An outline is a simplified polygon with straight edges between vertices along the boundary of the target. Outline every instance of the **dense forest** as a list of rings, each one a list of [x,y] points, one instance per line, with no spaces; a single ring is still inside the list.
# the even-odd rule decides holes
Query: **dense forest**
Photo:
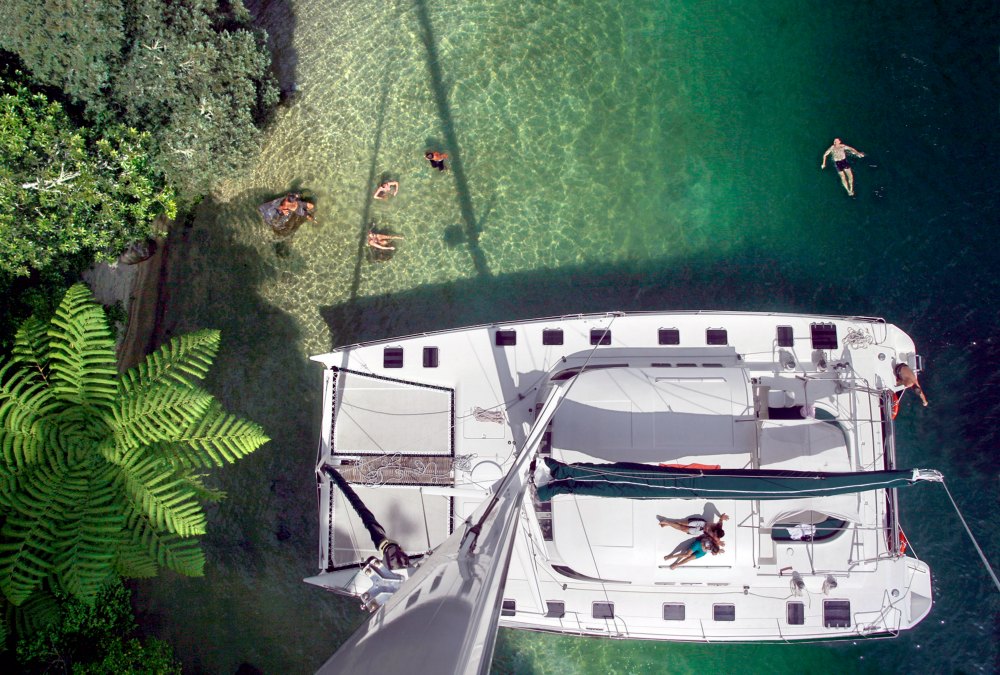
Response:
[[[0,250],[0,291],[7,299],[0,309],[0,661],[8,672],[180,672],[167,644],[138,638],[124,579],[155,575],[162,568],[199,576],[205,561],[196,538],[205,532],[203,503],[224,497],[203,482],[207,470],[238,460],[268,440],[258,425],[229,415],[196,382],[207,373],[221,338],[214,330],[175,338],[130,371],[119,375],[107,313],[78,282],[81,272],[97,261],[113,261],[134,244],[162,235],[220,181],[241,171],[259,149],[260,132],[278,98],[265,36],[239,0],[5,0],[0,6]]]
[[[0,291],[15,300],[0,316],[0,351],[8,349],[18,322],[35,312],[49,313],[80,272],[95,260],[115,260],[130,243],[161,234],[167,222],[195,204],[221,180],[241,170],[259,149],[260,129],[279,97],[262,31],[253,27],[248,11],[238,1],[188,0],[166,3],[156,0],[7,0],[0,4],[0,81]]]

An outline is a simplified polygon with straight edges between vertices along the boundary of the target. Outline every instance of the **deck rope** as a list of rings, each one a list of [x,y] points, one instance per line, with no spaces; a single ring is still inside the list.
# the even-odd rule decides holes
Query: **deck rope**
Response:
[[[982,561],[986,569],[990,575],[999,592],[1000,590],[1000,581],[982,550],[965,520],[957,504],[951,494],[945,482],[942,479],[941,483],[945,490],[947,495],[967,533]]]

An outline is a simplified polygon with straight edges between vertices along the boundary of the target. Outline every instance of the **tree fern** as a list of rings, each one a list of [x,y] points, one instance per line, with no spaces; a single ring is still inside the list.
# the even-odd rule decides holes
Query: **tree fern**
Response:
[[[70,401],[86,406],[108,406],[115,396],[117,374],[113,336],[102,308],[94,302],[90,291],[83,284],[77,284],[69,289],[52,319],[48,334],[48,357],[51,368],[51,381],[54,392]]]
[[[90,601],[110,575],[151,576],[164,566],[187,575],[202,575],[205,559],[196,537],[207,530],[202,501],[221,498],[222,493],[206,487],[193,471],[236,461],[269,440],[258,425],[226,413],[209,393],[195,385],[206,376],[219,345],[219,332],[208,330],[177,338],[120,377],[115,367],[114,346],[105,316],[84,286],[70,289],[48,327],[32,319],[19,330],[12,358],[0,366],[0,589],[13,604],[23,603],[44,585]]]

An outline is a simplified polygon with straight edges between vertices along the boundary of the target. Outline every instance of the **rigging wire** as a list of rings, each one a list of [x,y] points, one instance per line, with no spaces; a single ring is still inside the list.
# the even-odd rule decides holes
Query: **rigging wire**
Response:
[[[997,589],[1000,591],[1000,581],[982,550],[965,520],[959,508],[951,494],[945,482],[942,479],[941,483],[944,488],[947,495],[967,533]]]

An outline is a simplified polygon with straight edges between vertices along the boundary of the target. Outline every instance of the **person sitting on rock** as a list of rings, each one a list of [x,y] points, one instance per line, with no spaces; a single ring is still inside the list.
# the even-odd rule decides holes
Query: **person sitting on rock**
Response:
[[[314,221],[313,213],[315,205],[301,199],[301,195],[297,193],[289,193],[281,202],[277,208],[278,212],[285,217],[294,214],[304,217],[309,220]]]

